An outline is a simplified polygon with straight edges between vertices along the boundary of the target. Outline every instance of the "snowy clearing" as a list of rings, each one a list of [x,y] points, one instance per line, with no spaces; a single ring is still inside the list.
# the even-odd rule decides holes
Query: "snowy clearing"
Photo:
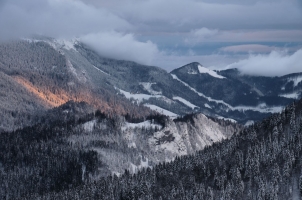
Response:
[[[212,109],[212,107],[206,103],[207,104],[204,104],[205,107],[211,109]]]
[[[162,95],[156,94],[158,95],[152,94],[153,95],[143,94],[136,94],[125,91],[116,87],[114,88],[119,91],[121,93],[128,99],[130,100],[132,98],[138,102],[139,103],[140,103],[144,100],[149,100],[151,98],[157,98],[162,100],[165,101],[165,102],[170,104],[174,102],[174,101]]]
[[[159,107],[155,105],[149,104],[144,104],[144,106],[148,107],[152,110],[154,110],[164,115],[169,116],[172,118],[174,118],[178,117],[178,115],[174,113]]]
[[[173,96],[173,100],[177,100],[181,102],[187,106],[194,110],[195,106],[196,107],[198,108],[199,107],[195,105],[184,99],[180,97],[176,97],[178,96],[174,97]]]
[[[118,89],[127,99],[131,99],[132,98],[138,101],[138,103],[142,102],[143,100],[147,100],[153,97],[157,98],[164,97],[161,95],[156,95],[140,94],[135,94],[128,92],[125,91],[121,89],[115,88]]]

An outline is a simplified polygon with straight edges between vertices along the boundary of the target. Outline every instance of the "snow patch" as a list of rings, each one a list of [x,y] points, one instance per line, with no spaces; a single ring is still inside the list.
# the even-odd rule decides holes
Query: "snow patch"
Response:
[[[112,175],[117,175],[115,176],[120,177],[121,175],[121,173],[114,171],[112,171]]]
[[[75,40],[67,40],[62,39],[58,40],[54,40],[54,43],[57,43],[62,46],[60,47],[63,48],[67,50],[72,50],[77,51],[75,47],[73,46],[75,45],[77,41]]]
[[[206,103],[207,104],[204,104],[205,107],[211,109],[212,109],[212,107]]]
[[[137,144],[133,141],[127,145],[129,146],[127,147],[132,148],[137,148],[136,145]]]
[[[148,107],[152,110],[154,110],[164,115],[169,116],[172,118],[174,118],[178,117],[178,115],[174,113],[159,107],[155,105],[148,104],[144,104],[144,106]]]
[[[181,102],[192,109],[193,110],[195,110],[193,109],[197,107],[197,108],[199,107],[195,105],[184,99],[180,97],[176,97],[178,96],[174,97],[173,96],[173,100],[177,100]]]
[[[92,132],[96,123],[96,120],[91,120],[93,121],[89,121],[83,124],[83,129],[88,132]]]
[[[252,120],[248,120],[245,124],[244,126],[249,126],[254,124],[254,121]]]
[[[117,89],[128,99],[134,98],[132,99],[134,99],[140,103],[144,100],[147,100],[153,97],[157,98],[164,97],[160,95],[156,95],[140,94],[135,94],[128,92],[125,91],[121,89],[115,88]]]
[[[48,44],[54,48],[56,50],[64,49],[68,50],[72,50],[77,51],[75,47],[73,46],[79,42],[75,39],[68,40],[64,39],[44,39],[46,40],[32,39],[24,38],[23,40],[30,42],[36,43],[39,42],[44,42]]]
[[[142,156],[139,157],[141,158],[140,165],[137,166],[130,162],[130,164],[132,171],[133,174],[139,172],[137,171],[143,168],[148,168],[148,167],[152,168],[153,167],[149,165],[149,161],[148,158],[144,158],[147,160],[143,161]]]
[[[296,87],[302,80],[302,76],[298,76],[294,77],[291,77],[286,80],[289,82],[293,81],[294,83],[294,87]]]
[[[289,98],[294,99],[299,99],[299,92],[295,92],[291,93],[278,95],[281,97]]]
[[[150,94],[155,95],[161,95],[162,93],[163,92],[159,92],[152,89],[152,85],[156,84],[157,83],[143,82],[138,83],[143,86],[145,90],[149,92]]]
[[[222,79],[226,78],[222,76],[217,74],[216,72],[207,68],[203,67],[200,65],[198,65],[198,67],[199,73],[203,74],[201,73],[206,73],[213,77],[221,79]]]
[[[157,98],[162,100],[165,101],[165,102],[170,104],[174,102],[174,101],[162,95],[157,94],[157,95],[140,94],[138,92],[137,94],[128,92],[123,90],[116,87],[113,87],[117,90],[119,90],[119,92],[123,94],[127,99],[131,100],[131,98],[135,100],[137,103],[141,103],[144,100],[149,100],[151,98]]]
[[[226,121],[231,121],[229,122],[237,123],[237,121],[231,118],[227,118],[220,116],[216,118],[221,119],[222,119]]]
[[[145,121],[140,123],[130,123],[126,122],[124,126],[123,125],[122,130],[138,128],[146,127],[144,128],[150,128],[150,127],[154,128],[158,127],[156,128],[161,129],[162,127],[161,125],[157,124],[152,124],[150,120]]]

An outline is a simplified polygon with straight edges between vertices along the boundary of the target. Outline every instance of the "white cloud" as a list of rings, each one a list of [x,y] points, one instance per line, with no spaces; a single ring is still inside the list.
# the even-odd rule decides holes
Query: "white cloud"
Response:
[[[224,52],[239,53],[270,53],[273,51],[282,51],[295,52],[301,48],[301,45],[290,47],[282,47],[270,46],[258,44],[244,44],[242,45],[236,45],[228,46],[220,48],[220,50]]]
[[[218,31],[217,29],[209,29],[205,27],[204,27],[200,29],[197,29],[191,32],[194,36],[202,38],[207,38],[215,35],[219,32]]]
[[[301,49],[290,55],[285,52],[272,51],[270,54],[265,54],[251,55],[246,59],[241,60],[232,64],[228,65],[227,68],[237,68],[241,71],[246,74],[255,75],[274,76],[278,76],[285,75],[290,73],[294,73],[301,72],[302,66],[302,49]]]
[[[202,42],[209,40],[210,40],[218,34],[220,32],[216,29],[209,29],[205,27],[202,28],[193,30],[192,30],[189,35],[189,37],[185,38],[185,43],[190,44],[194,44]]]
[[[156,45],[149,41],[145,42],[141,42],[136,40],[132,34],[124,34],[113,31],[109,32],[102,32],[95,34],[89,34],[81,37],[81,41],[89,46],[98,52],[101,56],[122,60],[128,60],[137,62],[143,64],[150,65],[157,54],[159,53]]]
[[[302,42],[302,30],[219,30],[215,29],[201,28],[203,29],[194,30],[190,32],[189,37],[186,37],[184,41],[187,44],[191,44],[205,42]],[[251,45],[247,46],[236,46],[237,51],[240,47],[245,49],[251,48],[251,50],[256,49],[264,48],[268,49],[268,47],[261,46],[254,46]],[[232,47],[233,51],[236,47]],[[270,51],[272,50],[274,49],[270,49]]]
[[[72,37],[93,32],[107,30],[117,30],[121,29],[128,30],[132,27],[128,22],[120,18],[106,10],[89,5],[77,0],[15,0],[13,1],[4,1],[1,6],[0,11],[0,40],[23,37],[33,34],[40,34],[53,37]]]
[[[176,47],[177,43],[189,52],[190,45],[203,42],[238,42],[247,44],[251,43],[272,42],[302,42],[301,5],[299,0],[228,0],[137,0],[13,0],[0,0],[0,40],[29,36],[34,33],[53,37],[68,38],[82,35],[82,39],[104,56],[120,59],[131,60],[145,64],[157,65],[169,70],[194,61],[198,61],[202,64],[219,67],[234,62],[239,56],[234,54],[232,58],[228,55],[197,55],[193,53],[186,55],[167,55],[157,49],[156,43],[163,49],[169,45],[166,39],[167,35],[178,35],[178,38],[173,40]],[[259,46],[234,46],[225,48],[221,51],[229,51],[239,52],[250,51],[264,53],[273,50],[273,47]],[[139,42],[132,33],[139,35],[145,40],[152,37],[152,42]],[[183,44],[185,37],[187,44]],[[246,59],[240,57],[242,62]],[[287,56],[281,54],[282,58]]]
[[[275,50],[279,49],[273,46],[270,46],[258,44],[247,44],[243,45],[237,45],[229,46],[221,48],[219,49],[225,52],[240,53],[268,53],[274,50]]]

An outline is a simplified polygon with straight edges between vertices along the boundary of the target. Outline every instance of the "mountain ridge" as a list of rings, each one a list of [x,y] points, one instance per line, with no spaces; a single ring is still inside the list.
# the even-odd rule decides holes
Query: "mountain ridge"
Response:
[[[102,57],[87,46],[77,41],[61,41],[49,38],[40,38],[36,39],[28,39],[0,45],[0,72],[7,78],[2,79],[3,85],[8,85],[14,82],[12,87],[20,92],[12,94],[9,88],[4,87],[11,99],[21,99],[17,115],[11,106],[4,106],[0,108],[5,114],[5,123],[0,124],[3,130],[10,130],[14,127],[20,127],[31,124],[31,113],[45,112],[45,102],[57,106],[70,100],[79,101],[87,101],[103,110],[111,113],[118,112],[122,114],[131,113],[140,117],[157,110],[165,110],[179,116],[195,112],[200,112],[213,117],[228,118],[243,124],[253,121],[258,121],[277,111],[281,111],[283,106],[301,97],[302,86],[300,74],[294,74],[281,77],[266,77],[243,75],[236,69],[215,71],[202,67],[200,63],[194,62],[176,69],[169,73],[159,67],[145,66],[129,61],[116,60]],[[1,95],[2,102],[8,102],[8,97]],[[50,100],[46,97],[54,95]],[[13,101],[13,105],[17,105],[17,101]],[[18,89],[16,84],[21,85]],[[187,68],[194,70],[190,72]],[[15,81],[12,77],[17,77]]]

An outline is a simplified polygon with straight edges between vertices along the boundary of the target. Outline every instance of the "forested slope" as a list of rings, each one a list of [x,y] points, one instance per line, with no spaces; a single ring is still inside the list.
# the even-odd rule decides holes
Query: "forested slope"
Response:
[[[42,199],[62,199],[66,198],[73,199],[165,199],[299,199],[302,187],[301,167],[302,147],[302,125],[301,121],[302,105],[301,99],[299,102],[290,105],[281,113],[275,114],[259,123],[244,129],[239,135],[234,135],[231,139],[223,141],[198,152],[194,155],[178,157],[174,162],[160,164],[151,169],[143,169],[138,173],[133,175],[126,171],[121,177],[110,176],[99,181],[90,183],[58,193],[51,193],[44,195]]]
[[[49,110],[45,115],[40,117],[36,125],[16,130],[12,132],[4,132],[0,134],[0,199],[20,199],[33,195],[44,195],[50,192],[59,192],[100,181],[104,177],[115,175],[121,175],[126,171],[133,174],[146,167],[153,167],[160,162],[174,160],[176,156],[191,154],[200,149],[229,137],[242,127],[229,121],[208,118],[200,113],[173,120],[166,116],[157,114],[148,116],[144,119],[133,118],[128,114],[124,116],[120,115],[112,115],[95,110],[92,106],[84,102],[79,103],[70,101],[56,108]]]

